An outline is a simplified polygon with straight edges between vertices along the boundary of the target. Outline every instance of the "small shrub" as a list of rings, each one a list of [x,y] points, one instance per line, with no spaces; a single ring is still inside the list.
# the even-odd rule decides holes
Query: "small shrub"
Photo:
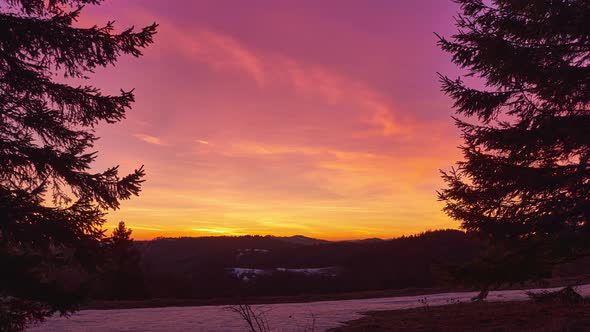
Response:
[[[546,292],[536,293],[528,292],[526,293],[531,300],[541,303],[556,302],[570,304],[575,304],[582,303],[584,300],[582,296],[578,293],[570,286],[568,286],[560,290],[551,292]]]

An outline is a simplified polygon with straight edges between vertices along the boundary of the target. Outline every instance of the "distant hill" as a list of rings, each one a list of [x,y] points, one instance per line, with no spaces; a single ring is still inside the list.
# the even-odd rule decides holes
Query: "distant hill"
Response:
[[[477,254],[480,244],[459,230],[442,230],[388,240],[378,238],[349,241],[328,241],[311,238],[300,235],[287,237],[262,236],[208,237],[188,238],[163,238],[150,241],[136,241],[142,255],[142,268],[146,285],[152,298],[197,298],[260,295],[290,295],[316,293],[328,293],[418,287],[436,287],[445,285],[444,266],[468,261]]]
[[[361,243],[370,243],[381,242],[386,241],[386,240],[379,238],[369,238],[365,239],[349,240],[341,241],[344,242]]]
[[[278,239],[289,243],[301,245],[312,245],[325,244],[330,242],[330,241],[312,238],[300,235],[294,235],[296,236],[284,237],[275,237]]]
[[[332,241],[321,239],[313,238],[301,235],[287,236],[277,236],[267,235],[265,236],[249,235],[247,236],[217,236],[195,237],[175,237],[169,238],[163,237],[152,240],[138,240],[137,242],[143,245],[148,245],[152,242],[170,242],[179,241],[190,242],[209,241],[215,239],[223,240],[236,243],[245,239],[250,240],[258,241],[262,238],[270,240],[267,244],[270,244],[274,240],[282,241],[290,244],[301,245],[315,245],[340,242],[351,242],[355,243],[368,242],[377,242],[386,241],[386,240],[379,238],[356,239],[350,240]]]

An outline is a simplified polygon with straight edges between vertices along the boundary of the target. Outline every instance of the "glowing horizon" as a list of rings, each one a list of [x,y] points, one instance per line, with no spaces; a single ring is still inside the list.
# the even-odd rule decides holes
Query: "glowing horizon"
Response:
[[[165,236],[239,235],[248,234],[288,236],[297,234],[331,240],[409,235],[430,229],[457,228],[458,224],[443,214],[435,192],[443,186],[438,169],[449,169],[460,156],[458,131],[453,127],[451,101],[441,93],[436,72],[458,76],[447,55],[437,48],[435,33],[452,35],[455,6],[452,2],[433,0],[418,4],[413,1],[377,1],[371,6],[355,1],[293,2],[254,1],[246,3],[218,1],[175,1],[133,0],[86,7],[78,24],[82,26],[116,20],[116,28],[139,27],[155,22],[160,24],[155,44],[140,58],[122,58],[115,67],[97,71],[89,81],[107,93],[135,88],[136,102],[123,123],[98,127],[98,170],[118,163],[125,172],[145,164],[147,176],[141,195],[123,203],[120,210],[108,212],[108,228],[123,220],[134,232],[134,238],[143,239]]]

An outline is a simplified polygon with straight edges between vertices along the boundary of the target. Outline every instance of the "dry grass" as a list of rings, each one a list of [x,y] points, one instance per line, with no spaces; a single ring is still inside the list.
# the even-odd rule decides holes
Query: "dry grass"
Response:
[[[496,332],[505,331],[590,331],[590,303],[576,304],[520,302],[496,302],[484,303],[462,303],[436,307],[424,305],[419,308],[405,310],[370,312],[363,318],[348,322],[346,326],[332,329],[333,332],[403,331],[492,331]]]
[[[255,309],[251,305],[243,304],[237,304],[239,305],[228,306],[227,309],[228,310],[235,313],[239,315],[244,322],[247,323],[250,332],[270,332],[271,330],[266,314],[270,309]]]
[[[249,332],[270,332],[275,330],[270,325],[266,314],[272,309],[261,306],[254,307],[248,304],[239,304],[226,307],[227,310],[239,315],[242,320],[246,323]],[[310,313],[310,321],[305,326],[301,327],[302,326],[297,327],[296,331],[303,332],[315,332],[316,320],[316,316],[312,313]]]

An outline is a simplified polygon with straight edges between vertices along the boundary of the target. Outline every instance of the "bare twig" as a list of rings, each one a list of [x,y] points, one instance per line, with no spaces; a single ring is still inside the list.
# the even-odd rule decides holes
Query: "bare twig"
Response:
[[[249,327],[251,332],[271,332],[266,315],[269,310],[254,310],[251,305],[245,304],[240,304],[238,305],[228,306],[227,309],[240,315],[243,320],[247,323]]]

